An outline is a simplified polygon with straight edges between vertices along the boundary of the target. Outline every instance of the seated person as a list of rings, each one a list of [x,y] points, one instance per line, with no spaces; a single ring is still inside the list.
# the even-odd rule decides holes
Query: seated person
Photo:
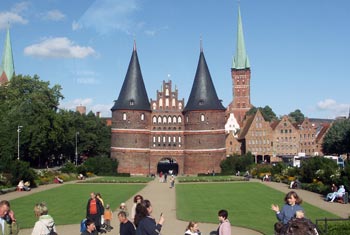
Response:
[[[344,196],[345,192],[345,190],[344,185],[341,185],[338,190],[338,191],[331,194],[329,194],[327,195],[327,199],[331,201],[329,202],[333,202],[335,199],[339,198],[342,198]]]
[[[55,176],[54,183],[63,183],[63,180],[61,179],[57,176]]]
[[[24,189],[24,184],[23,180],[20,180],[17,186],[17,190],[19,191],[23,191]]]
[[[30,186],[30,182],[28,181],[27,180],[24,184],[24,190],[26,191],[30,191],[31,190]]]
[[[78,176],[79,181],[80,180],[84,180],[86,178],[83,176],[84,175],[80,173]]]

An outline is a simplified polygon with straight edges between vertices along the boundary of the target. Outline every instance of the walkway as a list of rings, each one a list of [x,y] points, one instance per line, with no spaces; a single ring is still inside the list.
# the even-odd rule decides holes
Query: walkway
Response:
[[[160,213],[164,213],[165,221],[162,231],[162,235],[168,235],[183,234],[186,226],[187,226],[187,221],[180,221],[176,219],[176,206],[175,189],[169,188],[169,183],[159,183],[157,179],[149,183],[145,188],[137,193],[144,196],[145,199],[149,199],[153,205],[153,215],[157,220]],[[297,193],[301,196],[303,200],[317,207],[321,208],[344,218],[348,218],[350,214],[350,204],[329,203],[324,201],[322,197],[318,194],[303,190],[297,190]],[[11,200],[23,196],[45,190],[60,186],[59,184],[53,184],[49,185],[41,186],[29,192],[15,192],[6,194],[0,196],[0,200]],[[80,225],[78,224],[71,225],[57,226],[57,230],[60,235],[70,235],[79,234]],[[261,233],[248,229],[232,226],[232,234],[247,235],[260,235]],[[283,192],[286,193],[290,190],[286,184],[271,182],[264,182],[264,184],[270,187]],[[209,235],[210,232],[217,229],[217,224],[209,224],[199,223],[201,232],[202,230],[202,235]],[[119,223],[117,219],[117,215],[115,215],[111,225],[115,228],[109,234],[119,234]],[[19,235],[30,235],[32,229],[24,229],[20,231]],[[132,207],[132,196],[126,203],[129,209]],[[256,180],[252,180],[252,182],[261,182]]]

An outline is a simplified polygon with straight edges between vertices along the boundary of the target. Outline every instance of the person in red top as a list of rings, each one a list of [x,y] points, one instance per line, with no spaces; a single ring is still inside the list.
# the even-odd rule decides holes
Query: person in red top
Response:
[[[95,222],[94,223],[96,227],[96,230],[99,231],[101,230],[101,215],[103,215],[104,210],[102,204],[100,200],[96,198],[96,195],[93,191],[90,195],[90,199],[88,200],[87,207],[86,218],[89,219],[90,219]]]

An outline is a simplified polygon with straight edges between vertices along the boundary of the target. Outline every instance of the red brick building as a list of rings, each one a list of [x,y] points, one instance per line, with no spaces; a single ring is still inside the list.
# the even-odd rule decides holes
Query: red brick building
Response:
[[[202,49],[201,50],[196,73],[188,102],[185,107],[184,99],[179,99],[177,89],[173,90],[171,81],[164,82],[161,91],[157,91],[157,99],[149,101],[145,87],[135,45],[125,79],[118,98],[112,108],[112,124],[111,157],[119,160],[118,172],[136,174],[153,174],[170,169],[181,174],[195,174],[209,171],[220,172],[220,163],[225,157],[225,109],[217,96]]]

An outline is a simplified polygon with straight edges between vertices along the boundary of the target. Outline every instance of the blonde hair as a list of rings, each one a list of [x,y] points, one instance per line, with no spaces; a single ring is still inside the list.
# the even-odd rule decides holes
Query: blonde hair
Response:
[[[34,212],[36,216],[47,215],[48,213],[48,207],[47,207],[45,202],[41,202],[41,203],[36,204],[34,208]]]

